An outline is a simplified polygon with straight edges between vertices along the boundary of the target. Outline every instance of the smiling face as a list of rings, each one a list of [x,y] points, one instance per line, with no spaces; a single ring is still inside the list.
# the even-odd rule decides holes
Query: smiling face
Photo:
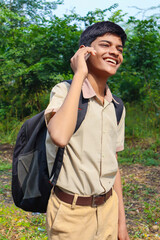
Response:
[[[93,47],[96,51],[96,55],[94,56],[90,56],[87,62],[90,75],[91,74],[107,78],[115,74],[123,61],[123,57],[122,52],[123,54],[123,48],[121,39],[119,36],[108,33],[104,35],[99,37],[98,37],[91,43],[91,47]]]

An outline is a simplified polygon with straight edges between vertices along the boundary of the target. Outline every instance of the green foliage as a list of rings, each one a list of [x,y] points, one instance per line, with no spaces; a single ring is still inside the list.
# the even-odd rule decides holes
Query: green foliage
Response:
[[[66,18],[71,20],[72,21],[76,21],[76,24],[78,24],[78,26],[83,23],[85,27],[85,28],[89,26],[94,23],[101,21],[105,21],[106,17],[107,17],[107,13],[109,13],[115,9],[118,5],[119,4],[113,4],[113,5],[106,9],[102,10],[98,8],[97,7],[94,11],[90,11],[86,14],[87,15],[83,17],[78,14],[75,13],[74,10],[69,15],[65,15]],[[117,15],[120,15],[120,11],[119,13],[117,13]],[[116,15],[116,13],[114,14],[115,15]]]
[[[69,60],[74,53],[78,46],[79,33],[77,29],[76,25],[70,25],[70,21],[66,19],[62,20],[56,17],[55,16],[54,21],[49,21],[47,26],[31,24],[26,27],[12,27],[12,22],[16,20],[19,21],[17,14],[12,13],[12,21],[7,22],[7,29],[5,31],[7,39],[3,37],[3,31],[0,35],[2,35],[1,40],[3,47],[0,52],[0,69],[1,67],[0,76],[1,85],[0,90],[0,98],[1,114],[6,117],[4,113],[8,113],[7,109],[9,105],[12,110],[12,116],[17,117],[21,119],[30,114],[35,110],[40,111],[43,109],[40,103],[40,99],[44,93],[46,93],[57,83],[58,75],[61,73],[66,75],[71,74],[70,66],[70,62]],[[6,28],[6,24],[2,24],[2,28]],[[8,13],[9,9],[3,11]],[[72,48],[68,46],[72,43]]]
[[[121,23],[124,21],[124,17],[128,14],[127,13],[123,13],[123,11],[121,10],[117,10],[114,12],[113,13],[109,18],[108,20],[116,23],[122,22]]]
[[[143,165],[154,166],[159,166],[160,164],[160,143],[159,138],[160,134],[159,127],[160,120],[156,115],[156,111],[149,111],[143,106],[138,105],[140,104],[126,104],[126,122],[125,135],[126,137],[125,150],[121,152],[118,154],[120,163],[124,164],[128,164],[139,163]]]
[[[32,23],[35,22],[43,21],[43,20],[45,16],[46,15],[51,18],[53,14],[53,9],[54,11],[57,7],[57,5],[59,5],[63,3],[63,0],[50,1],[42,0],[41,1],[37,0],[28,0],[30,1],[22,0],[1,0],[0,5],[0,7],[3,7],[10,10],[10,11],[14,13],[18,13],[19,16],[26,16]]]
[[[130,137],[141,138],[155,137],[156,139],[156,135],[159,134],[160,118],[159,113],[158,115],[155,107],[152,107],[151,111],[146,106],[138,104],[131,104],[127,103],[125,104],[126,110],[126,136]]]
[[[125,26],[128,37],[124,51],[124,61],[121,67],[116,75],[110,79],[110,84],[118,95],[120,95],[124,101],[129,103],[134,102],[142,103],[144,107],[147,111],[154,111],[159,119],[160,107],[159,103],[160,101],[160,94],[159,96],[160,88],[160,53],[159,49],[160,41],[160,34],[158,22],[158,18],[154,17],[149,18],[144,20],[138,20],[130,16],[126,25]]]
[[[115,4],[105,10],[97,9],[94,11],[89,11],[84,18],[74,12],[74,11],[60,19],[51,13],[53,9],[63,2],[59,0],[51,2],[43,1],[12,1],[1,1],[0,6],[0,125],[1,141],[5,141],[14,142],[16,134],[22,122],[28,117],[46,108],[49,98],[49,93],[52,87],[58,82],[72,78],[72,72],[70,66],[70,59],[78,47],[79,38],[82,30],[82,26],[88,26],[93,23],[98,21],[109,20],[116,22],[120,22],[126,30],[128,36],[128,40],[124,49],[124,62],[116,75],[109,79],[109,85],[112,91],[124,100],[127,109],[126,136],[133,136],[136,138],[149,137],[153,134],[155,136],[159,130],[160,118],[160,108],[159,104],[160,100],[160,68],[160,58],[159,54],[160,36],[158,21],[158,17],[150,17],[141,21],[130,16],[126,24],[124,18],[125,14],[120,10],[116,10],[118,5]],[[126,102],[130,103],[129,107]]]
[[[138,91],[139,96],[135,96],[137,100],[142,100],[147,101],[147,105],[150,101],[154,106],[154,101],[158,106],[159,98],[158,93],[160,90],[160,60],[159,56],[160,56],[159,48],[160,40],[160,36],[159,27],[157,21],[159,19],[154,19],[151,17],[150,19],[142,20],[138,20],[131,18],[127,21],[130,28],[132,27],[132,31],[129,32],[128,37],[128,41],[126,46],[125,57],[125,72],[127,69],[127,75],[130,74],[131,78],[134,76],[132,81],[127,77],[128,80],[132,83],[133,88],[135,84],[135,90]],[[125,98],[125,93],[123,93],[123,86],[121,89],[122,96]],[[134,83],[134,79],[138,78],[138,80]],[[131,98],[132,102],[135,99]],[[125,77],[124,72],[123,75]],[[160,110],[160,105],[159,108]]]
[[[7,117],[2,122],[1,120],[0,127],[0,134],[1,136],[0,141],[1,145],[2,143],[6,143],[15,144],[15,143],[17,136],[18,133],[22,125],[23,121],[25,121],[25,119],[21,122],[17,119],[16,118],[14,119],[11,116]]]

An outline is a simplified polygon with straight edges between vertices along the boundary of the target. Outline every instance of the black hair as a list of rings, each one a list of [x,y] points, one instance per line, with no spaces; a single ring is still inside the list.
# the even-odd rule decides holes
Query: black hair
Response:
[[[79,43],[79,46],[83,45],[86,46],[90,46],[91,44],[97,37],[102,36],[107,33],[115,34],[121,38],[122,43],[123,47],[127,38],[127,36],[124,30],[118,25],[112,22],[108,21],[101,21],[103,22],[98,22],[88,27],[82,32]]]

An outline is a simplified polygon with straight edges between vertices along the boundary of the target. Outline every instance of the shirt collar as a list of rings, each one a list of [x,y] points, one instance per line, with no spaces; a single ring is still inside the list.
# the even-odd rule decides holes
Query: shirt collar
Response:
[[[90,83],[88,79],[86,78],[83,83],[82,88],[83,97],[87,99],[91,98],[96,96],[96,94]],[[119,104],[114,98],[107,84],[106,85],[106,91],[105,98],[108,102],[112,102],[113,101],[117,103],[118,104]]]

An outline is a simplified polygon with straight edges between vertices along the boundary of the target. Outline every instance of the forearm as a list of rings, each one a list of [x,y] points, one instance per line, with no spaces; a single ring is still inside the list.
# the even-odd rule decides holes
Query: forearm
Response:
[[[119,208],[118,212],[119,210],[118,214],[119,218],[118,220],[119,224],[126,224],[125,213],[123,200],[122,187],[121,181],[121,177],[119,169],[118,169],[114,185],[114,190],[116,191],[118,198],[119,202],[118,205],[119,203],[118,210]]]
[[[59,146],[63,147],[67,144],[75,129],[76,124],[77,120],[78,108],[80,95],[84,78],[79,74],[75,74],[72,81],[69,91],[66,98],[65,98],[64,102],[59,110],[54,115],[50,120],[48,124],[48,130],[53,141],[53,142]]]

